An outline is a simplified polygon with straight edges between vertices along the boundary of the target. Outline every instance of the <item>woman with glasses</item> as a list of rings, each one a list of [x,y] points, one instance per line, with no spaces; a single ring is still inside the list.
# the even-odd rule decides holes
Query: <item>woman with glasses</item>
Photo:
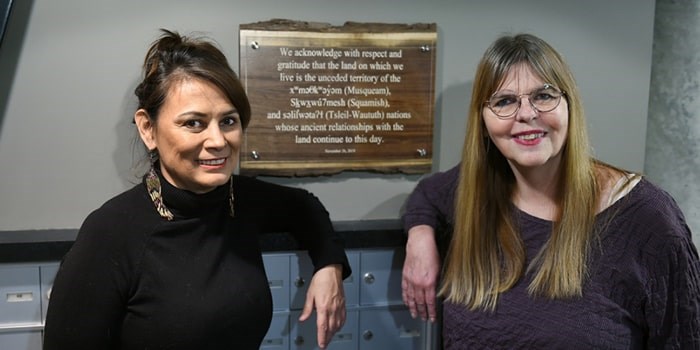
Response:
[[[700,262],[682,213],[670,196],[643,177],[592,158],[580,95],[568,65],[550,45],[533,35],[521,34],[498,38],[485,52],[475,76],[462,161],[457,167],[421,180],[408,200],[403,218],[408,235],[402,285],[404,301],[414,316],[436,320],[435,293],[443,300],[442,327],[443,342],[446,349],[624,349],[653,348],[700,349]],[[442,267],[436,244],[436,233],[448,232],[451,236]]]

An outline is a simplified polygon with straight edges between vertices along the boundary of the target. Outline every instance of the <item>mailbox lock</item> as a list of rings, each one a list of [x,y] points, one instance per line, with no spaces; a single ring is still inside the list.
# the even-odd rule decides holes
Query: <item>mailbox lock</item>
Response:
[[[371,340],[373,337],[373,333],[369,330],[365,330],[362,335],[365,340]]]
[[[299,288],[303,287],[305,284],[305,280],[300,276],[296,278],[294,282],[294,285]]]
[[[370,272],[369,272],[365,274],[363,278],[366,284],[372,284],[375,280],[375,279],[374,275]]]
[[[301,336],[297,336],[294,340],[295,345],[300,346],[304,344],[304,338]]]

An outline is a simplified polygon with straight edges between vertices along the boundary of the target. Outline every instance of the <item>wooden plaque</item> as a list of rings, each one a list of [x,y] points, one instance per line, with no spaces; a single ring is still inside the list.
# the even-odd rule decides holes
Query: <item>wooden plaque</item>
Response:
[[[412,24],[347,23],[338,27],[317,23],[274,20],[240,26],[240,75],[252,106],[252,116],[241,151],[241,173],[251,175],[294,176],[325,175],[351,170],[375,171],[386,173],[425,173],[431,171],[434,109],[435,52],[437,36],[435,24]]]

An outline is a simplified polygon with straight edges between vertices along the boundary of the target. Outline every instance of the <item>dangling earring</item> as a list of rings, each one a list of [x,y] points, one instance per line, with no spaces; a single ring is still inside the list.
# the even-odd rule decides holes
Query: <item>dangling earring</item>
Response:
[[[154,149],[148,151],[149,162],[152,169],[155,165],[155,164],[158,160],[158,153],[156,149]]]
[[[161,193],[161,185],[157,174],[156,173],[155,168],[158,157],[156,149],[149,151],[149,159],[151,162],[151,167],[146,177],[146,184],[148,193],[160,216],[169,221],[173,220],[174,216],[165,205]]]
[[[232,175],[229,180],[230,186],[229,204],[230,208],[230,215],[232,218],[235,217],[234,212],[234,200],[233,181],[233,175]]]

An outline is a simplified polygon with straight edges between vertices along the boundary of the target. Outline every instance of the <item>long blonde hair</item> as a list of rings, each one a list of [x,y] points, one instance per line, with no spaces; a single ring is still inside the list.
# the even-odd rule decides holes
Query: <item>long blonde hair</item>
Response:
[[[590,154],[585,120],[579,92],[570,69],[559,54],[543,40],[530,34],[500,37],[487,49],[478,66],[474,82],[455,204],[455,228],[446,261],[440,293],[450,302],[463,304],[471,309],[494,309],[500,293],[508,290],[527,272],[533,275],[528,289],[531,295],[539,295],[550,298],[565,298],[579,296],[587,273],[586,266],[600,190],[596,182],[595,171],[596,162]],[[562,149],[561,177],[558,184],[557,210],[550,238],[526,270],[525,247],[513,219],[512,195],[515,188],[514,175],[505,158],[490,140],[483,122],[484,103],[502,83],[510,69],[519,64],[526,64],[542,79],[564,91],[568,104],[569,118],[566,143]]]

